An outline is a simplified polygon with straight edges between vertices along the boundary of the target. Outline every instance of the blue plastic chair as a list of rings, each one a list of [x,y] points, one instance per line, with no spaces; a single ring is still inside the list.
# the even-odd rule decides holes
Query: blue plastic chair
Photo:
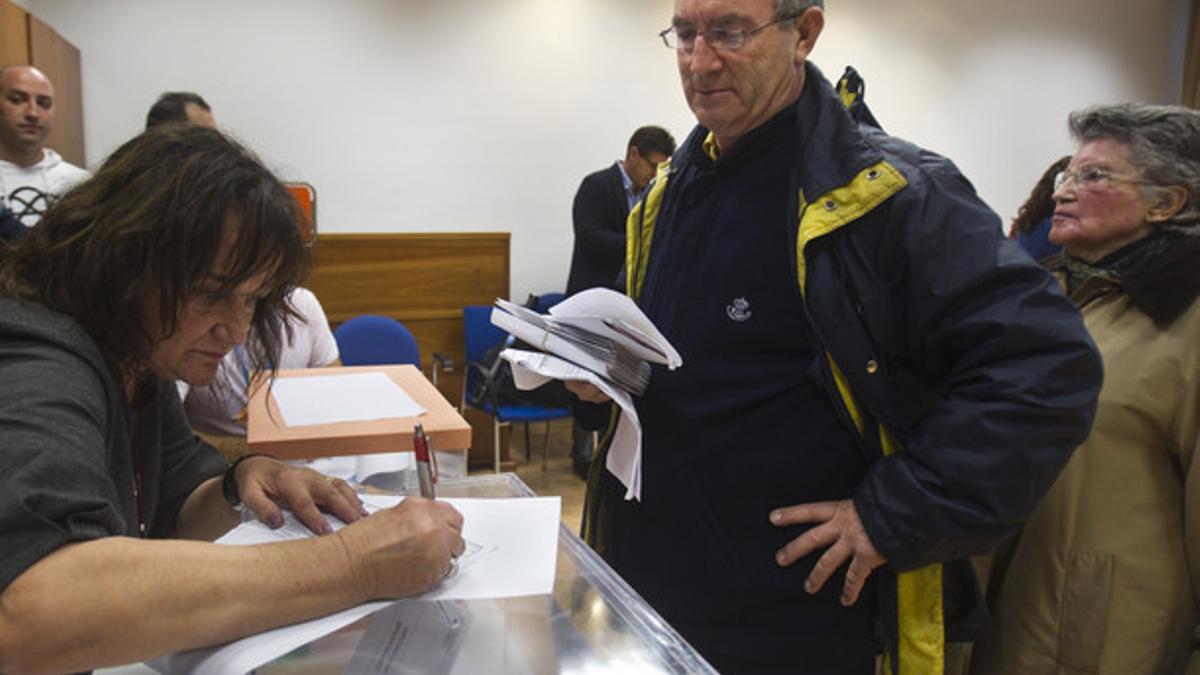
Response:
[[[348,366],[371,365],[409,364],[420,366],[419,348],[415,337],[403,324],[389,317],[374,315],[361,315],[352,318],[339,326],[333,333],[339,349],[341,362]]]
[[[490,323],[491,306],[466,306],[463,311],[465,350],[467,364],[464,376],[463,391],[463,407],[470,407],[481,411],[493,417],[494,470],[499,473],[501,462],[499,429],[502,423],[524,423],[526,450],[530,449],[530,438],[529,423],[534,422],[546,422],[546,430],[543,442],[543,469],[548,449],[549,421],[571,417],[570,408],[553,408],[533,406],[499,405],[495,401],[477,400],[473,397],[480,382],[492,375],[482,363],[483,357],[488,350],[509,338],[508,334]]]
[[[535,310],[540,313],[544,314],[548,312],[550,308],[565,299],[565,293],[561,292],[548,292],[537,296]]]

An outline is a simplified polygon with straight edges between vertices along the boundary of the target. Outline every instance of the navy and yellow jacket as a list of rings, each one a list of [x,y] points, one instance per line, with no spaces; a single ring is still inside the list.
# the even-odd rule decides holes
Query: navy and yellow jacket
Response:
[[[805,90],[795,107],[801,133],[789,191],[797,224],[791,235],[796,288],[824,358],[823,387],[846,424],[852,427],[871,466],[852,497],[867,533],[888,564],[879,570],[881,627],[889,643],[885,657],[892,673],[942,673],[945,641],[965,640],[981,618],[978,587],[965,557],[986,552],[1022,525],[1090,428],[1101,381],[1101,362],[1076,310],[1045,271],[1002,236],[999,220],[950,161],[856,121],[847,110],[854,94],[843,88],[842,100],[815,66],[808,63]],[[637,300],[653,250],[656,221],[669,219],[695,173],[686,150],[700,144],[713,155],[711,134],[697,127],[670,163],[661,166],[652,187],[628,219],[626,289]],[[598,469],[590,478],[583,533],[603,555],[605,510]],[[595,465],[602,468],[614,417]]]

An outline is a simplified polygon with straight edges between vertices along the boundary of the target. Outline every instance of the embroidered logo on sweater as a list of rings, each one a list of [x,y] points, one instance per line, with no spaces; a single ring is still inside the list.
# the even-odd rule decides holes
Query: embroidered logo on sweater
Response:
[[[747,320],[751,317],[752,313],[749,309],[750,303],[744,298],[735,298],[732,303],[726,307],[726,312],[729,318],[736,322],[743,322]]]

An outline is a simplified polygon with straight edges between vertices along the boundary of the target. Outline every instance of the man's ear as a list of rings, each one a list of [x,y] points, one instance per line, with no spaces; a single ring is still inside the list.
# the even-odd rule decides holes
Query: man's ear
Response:
[[[799,37],[796,46],[796,62],[798,66],[803,64],[814,47],[819,36],[824,26],[824,14],[821,8],[814,6],[810,6],[796,19],[796,25]]]
[[[1189,195],[1188,191],[1184,186],[1174,185],[1160,190],[1148,211],[1146,217],[1147,221],[1152,223],[1163,222],[1177,215],[1187,204]]]

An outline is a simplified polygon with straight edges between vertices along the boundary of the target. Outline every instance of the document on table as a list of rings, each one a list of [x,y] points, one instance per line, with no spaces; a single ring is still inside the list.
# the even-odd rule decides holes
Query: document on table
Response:
[[[272,385],[272,393],[287,426],[297,426],[417,416],[426,411],[383,372],[277,378]]]
[[[596,386],[607,395],[619,406],[621,413],[606,460],[606,468],[618,478],[626,488],[625,499],[640,499],[641,483],[641,445],[642,431],[631,394],[598,374],[548,353],[507,348],[499,355],[511,364],[514,384],[521,390],[533,389],[551,380],[567,380],[586,381]]]
[[[421,600],[465,600],[548,594],[552,591],[556,564],[560,506],[559,497],[500,499],[444,499],[464,516],[463,536],[467,543],[467,551],[460,557],[458,573],[417,598]],[[321,618],[275,629],[216,647],[176,653],[148,663],[157,671],[170,674],[221,675],[246,672],[391,604],[387,602],[371,602]],[[276,542],[315,536],[290,514],[286,513],[284,526],[274,530],[255,520],[247,520],[219,540],[221,544],[240,545]],[[393,506],[404,498],[392,496],[363,495],[362,499],[368,510],[373,511]],[[331,515],[328,522],[337,530],[344,525]]]
[[[416,468],[415,455],[411,450],[406,452],[375,453],[353,456],[322,457],[309,460],[296,460],[325,475],[345,480],[350,483],[361,483],[370,477],[382,473],[392,473]]]

